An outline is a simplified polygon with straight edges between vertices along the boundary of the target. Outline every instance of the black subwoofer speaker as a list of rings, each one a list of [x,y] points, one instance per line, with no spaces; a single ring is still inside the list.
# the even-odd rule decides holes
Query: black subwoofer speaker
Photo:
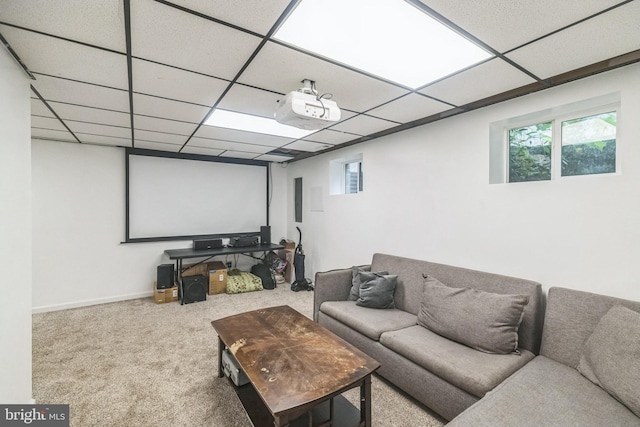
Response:
[[[180,288],[180,297],[182,305],[194,302],[205,301],[206,299],[206,294],[208,283],[208,279],[202,275],[194,275],[192,276],[187,276],[182,278],[182,285]]]
[[[157,266],[157,289],[164,289],[173,287],[174,281],[174,264],[162,264]]]
[[[260,233],[260,243],[263,245],[267,245],[271,244],[271,227],[269,226],[261,226]]]

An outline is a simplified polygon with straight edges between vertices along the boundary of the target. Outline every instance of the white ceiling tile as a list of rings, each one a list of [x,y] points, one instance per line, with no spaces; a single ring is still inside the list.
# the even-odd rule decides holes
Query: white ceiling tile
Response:
[[[240,158],[241,159],[254,159],[259,156],[260,156],[260,154],[245,152],[244,152],[228,150],[221,153],[220,157]]]
[[[65,104],[54,102],[49,102],[49,104],[60,118],[66,121],[70,120],[117,126],[130,127],[130,114],[119,112],[75,105]]]
[[[139,94],[134,94],[133,99],[134,113],[161,118],[165,118],[184,121],[191,121],[198,123],[205,118],[208,113],[210,108],[197,105]]]
[[[156,132],[136,129],[134,133],[136,144],[137,145],[139,141],[144,140],[150,142],[154,142],[167,144],[171,144],[181,146],[186,142],[188,137],[181,135],[174,134],[170,133]]]
[[[0,31],[18,55],[32,72],[46,74],[123,89],[128,89],[126,55],[114,53],[54,38],[31,32],[0,25]]]
[[[258,156],[254,159],[256,160],[260,160],[278,163],[285,162],[294,158],[293,156],[282,155],[276,154],[266,154]]]
[[[31,128],[31,138],[34,139],[53,140],[65,142],[70,142],[77,143],[77,141],[69,131],[65,130],[64,131],[58,130],[49,129]]]
[[[340,123],[331,128],[340,131],[362,135],[366,135],[387,129],[399,125],[396,123],[364,115],[360,115]]]
[[[257,133],[236,130],[211,126],[203,125],[194,136],[197,136],[205,138],[225,140],[239,142],[243,142],[252,144],[269,146],[274,147],[278,147],[294,141],[295,139]]]
[[[172,133],[189,137],[195,130],[198,124],[159,118],[136,115],[134,117],[134,128],[136,129],[153,131],[158,132]]]
[[[234,84],[218,106],[221,109],[233,111],[270,118],[274,118],[275,111],[278,105],[278,101],[284,97],[279,94],[238,84]]]
[[[28,28],[35,28],[43,32],[126,53],[124,22],[124,13],[122,1],[97,1],[75,0],[60,1],[42,0],[3,0],[0,10],[0,21],[6,22]]]
[[[43,117],[31,115],[31,128],[37,128],[54,130],[58,130],[67,132],[67,130],[61,122],[57,118],[53,117]]]
[[[197,147],[188,145],[183,149],[182,149],[181,153],[194,154],[208,155],[213,156],[218,156],[223,153],[224,150],[214,149],[202,147]]]
[[[114,89],[96,85],[36,74],[36,80],[31,83],[45,100],[63,102],[73,104],[88,106],[125,112],[129,112],[129,104],[128,91],[121,89]]]
[[[55,117],[48,107],[38,98],[31,98],[31,114],[39,116],[51,117],[55,118]]]
[[[508,1],[500,0],[477,0],[464,2],[447,0],[419,0],[423,3],[498,51],[503,52],[521,45],[619,3],[619,0],[567,0],[559,2],[555,0],[512,0]]]
[[[135,140],[135,148],[155,150],[171,152],[178,152],[182,145],[169,144],[158,142],[154,142],[142,140]]]
[[[459,106],[535,82],[533,78],[501,59],[494,59],[438,82],[423,89],[420,92]],[[441,110],[432,112],[434,114],[452,108],[449,106]]]
[[[128,128],[87,123],[71,121],[65,121],[70,130],[77,135],[83,134],[88,135],[97,135],[131,139],[131,130]]]
[[[195,73],[170,67],[147,61],[134,59],[132,67],[133,73],[133,90],[136,92],[204,105],[209,107],[213,105],[228,86],[229,82]]]
[[[300,140],[287,145],[282,148],[289,150],[297,150],[301,151],[314,152],[323,150],[334,146],[331,144],[316,142]]]
[[[232,79],[245,63],[261,41],[259,38],[150,0],[136,0],[131,4],[132,36],[132,50],[133,56],[183,68],[222,78]]]
[[[361,135],[338,131],[333,129],[325,129],[305,137],[304,140],[328,143],[334,145],[344,143],[355,139],[360,138]]]
[[[408,95],[367,112],[369,114],[377,117],[402,123],[422,118],[452,108],[450,105],[413,93]]]
[[[602,15],[581,23],[509,53],[507,57],[512,60],[530,70],[539,77],[547,78],[604,60],[638,49],[640,45],[640,1],[633,1]],[[552,52],[552,60],[549,59]]]
[[[172,2],[195,11],[224,21],[258,33],[264,35],[267,33],[288,5],[291,0],[249,0],[235,1],[231,2],[227,0],[175,0]]]
[[[333,99],[339,107],[359,112],[372,108],[408,92],[398,87],[313,57],[270,41],[262,49],[240,77],[238,82],[271,90],[280,93],[287,93],[298,89],[304,85],[300,82],[304,79],[314,80],[320,93],[333,93]]]
[[[227,150],[232,150],[257,154],[265,153],[270,151],[275,147],[264,145],[260,145],[245,143],[223,140],[194,137],[189,141],[189,146],[195,146],[214,149]]]
[[[79,133],[77,135],[80,140],[84,143],[92,144],[113,146],[130,147],[132,146],[130,137],[129,139],[116,137],[101,135]]]

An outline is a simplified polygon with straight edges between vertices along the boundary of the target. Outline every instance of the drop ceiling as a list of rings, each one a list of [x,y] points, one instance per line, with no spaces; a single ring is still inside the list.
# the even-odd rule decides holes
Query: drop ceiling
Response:
[[[593,0],[530,0],[496,1],[408,0],[418,12],[429,14],[489,52],[491,58],[418,88],[410,88],[277,40],[273,35],[300,2],[296,0],[100,0],[0,0],[0,35],[5,46],[32,78],[32,138],[39,140],[116,146],[279,162],[293,161],[423,124],[624,65],[640,62],[640,0],[621,1]],[[272,118],[278,101],[287,93],[301,87],[301,79],[313,79],[321,92],[330,92],[342,111],[341,120],[300,139],[296,139],[203,125],[214,108]],[[331,22],[315,23],[320,30],[330,28]]]

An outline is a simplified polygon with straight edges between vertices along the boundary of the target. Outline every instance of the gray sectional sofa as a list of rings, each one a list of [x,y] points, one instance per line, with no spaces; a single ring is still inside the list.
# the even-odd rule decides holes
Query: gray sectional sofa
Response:
[[[384,254],[374,254],[371,265],[317,273],[315,280],[314,319],[327,328],[381,362],[379,374],[448,420],[450,426],[640,426],[640,303],[562,288],[551,288],[548,293],[546,314],[540,284],[521,279]],[[468,321],[476,316],[481,326],[484,314],[505,309],[483,297],[497,294],[508,299],[518,295],[527,299],[517,331],[517,351],[501,354],[478,350],[473,340],[466,345],[433,332],[425,326],[425,310],[430,306],[423,299],[432,298],[443,307],[446,322],[459,320],[466,327],[461,331],[444,330],[444,335],[459,333],[462,341],[485,332]],[[382,284],[391,277],[395,281],[394,308],[371,308],[350,296],[356,281],[362,295],[368,291],[360,282],[360,277]],[[466,292],[462,292],[462,302],[472,302],[461,306],[458,293],[463,288],[476,293],[465,301]],[[444,292],[445,298],[440,300],[437,293],[445,288],[459,288]],[[432,284],[435,277],[443,286]],[[491,308],[483,313],[482,305]]]
[[[574,426],[578,427],[631,426],[640,426],[640,303],[586,292],[552,287],[549,291],[540,354],[479,401],[447,425],[452,427],[511,426]],[[630,320],[612,309],[617,306],[626,307],[632,310]],[[602,388],[579,372],[595,371]],[[613,394],[617,395],[629,408],[616,399]],[[585,364],[595,366],[591,370]]]
[[[352,285],[353,273],[351,268],[317,273],[315,279],[314,320],[373,357],[381,363],[378,373],[449,421],[482,398],[504,380],[534,358],[538,352],[542,330],[543,303],[541,285],[532,281],[384,254],[374,254],[371,265],[360,267],[364,271],[386,272],[397,276],[394,298],[395,309],[381,309],[362,307],[348,300]],[[519,353],[493,354],[477,350],[443,337],[418,324],[425,281],[424,273],[434,277],[444,284],[455,288],[469,287],[490,293],[526,295],[528,299],[517,334]]]

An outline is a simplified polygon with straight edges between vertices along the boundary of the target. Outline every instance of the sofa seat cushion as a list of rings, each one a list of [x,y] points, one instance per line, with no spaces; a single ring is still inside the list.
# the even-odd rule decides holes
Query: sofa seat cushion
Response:
[[[539,356],[489,393],[481,400],[469,408],[449,423],[447,427],[472,427],[529,426],[574,426],[578,427],[625,426],[640,426],[640,419],[606,392],[581,375],[577,370],[543,356]]]
[[[415,325],[404,329],[382,333],[380,340],[381,344],[433,373],[444,380],[473,395],[480,398],[499,384],[506,378],[534,358],[533,353],[523,349],[520,354],[490,354],[476,350],[441,336],[419,325]]]
[[[358,306],[355,301],[324,301],[320,307],[320,311],[361,333],[371,339],[377,341],[382,333],[386,331],[391,331],[408,327],[416,324],[417,320],[417,316],[397,309],[387,309],[383,310]]]

